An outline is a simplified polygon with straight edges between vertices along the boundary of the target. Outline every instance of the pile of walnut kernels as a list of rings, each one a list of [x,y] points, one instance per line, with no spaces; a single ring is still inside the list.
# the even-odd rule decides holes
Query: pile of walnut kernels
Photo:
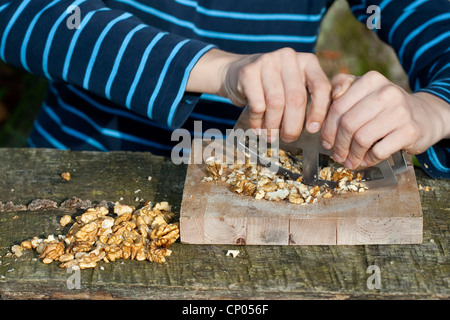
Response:
[[[340,194],[348,192],[363,192],[368,188],[364,184],[359,173],[355,175],[351,170],[337,163],[333,162],[328,166],[321,169],[318,176],[323,180],[333,181],[338,182],[337,187],[333,189],[326,186],[309,186],[302,183],[301,178],[296,181],[289,179],[284,176],[277,174],[262,166],[252,163],[248,159],[243,163],[236,162],[230,165],[226,165],[214,157],[211,157],[206,160],[206,171],[207,175],[203,179],[204,182],[216,181],[224,181],[230,186],[230,190],[236,193],[251,196],[257,200],[262,199],[274,201],[286,200],[294,204],[307,204],[316,203],[319,198],[330,198],[335,194]],[[296,163],[287,155],[285,151],[280,149],[279,152],[279,165],[296,173],[301,174],[301,162]]]
[[[99,261],[109,262],[121,259],[128,259],[140,261],[146,260],[159,263],[165,262],[165,257],[170,255],[172,251],[167,248],[179,238],[179,228],[178,223],[170,223],[174,216],[171,210],[171,206],[166,202],[160,202],[153,205],[149,203],[136,211],[134,206],[123,205],[116,203],[113,209],[114,215],[110,214],[109,210],[103,206],[87,209],[81,216],[77,216],[75,221],[66,235],[50,236],[46,239],[35,238],[12,247],[12,251],[16,253],[24,249],[34,249],[39,253],[43,263],[48,264],[54,261],[60,262],[60,268],[66,268],[77,265],[81,269],[94,268]],[[60,224],[64,226],[71,222],[72,218],[67,215],[61,218]]]

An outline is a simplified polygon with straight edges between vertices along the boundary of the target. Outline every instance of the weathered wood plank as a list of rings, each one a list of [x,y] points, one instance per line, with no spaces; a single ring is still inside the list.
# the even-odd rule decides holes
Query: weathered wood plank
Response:
[[[450,235],[449,221],[450,199],[450,182],[428,179],[421,170],[416,170],[418,183],[434,187],[433,191],[420,193],[424,216],[423,243],[419,245],[294,246],[268,245],[256,246],[216,245],[191,245],[176,243],[171,247],[173,253],[164,264],[130,261],[118,261],[108,264],[100,262],[96,269],[81,270],[81,288],[69,290],[66,283],[70,275],[55,264],[43,265],[32,251],[18,258],[4,256],[11,246],[32,236],[65,233],[58,223],[60,215],[67,213],[59,207],[52,210],[0,212],[0,298],[7,299],[248,299],[450,299],[450,291],[448,287]],[[123,203],[133,204],[137,195],[145,200],[169,200],[174,206],[175,213],[179,213],[186,166],[175,166],[170,160],[143,153],[119,153],[71,152],[51,150],[0,149],[0,202],[12,201],[16,204],[27,204],[35,198],[46,198],[59,203],[74,196],[93,201],[109,200],[115,201],[124,196]],[[378,265],[381,271],[381,289],[368,289],[367,284],[369,265]],[[70,166],[73,177],[68,183],[60,180],[59,174]],[[226,251],[233,249],[241,251],[236,258],[226,257]],[[146,180],[149,175],[153,177],[151,181]],[[134,194],[139,188],[142,193]]]

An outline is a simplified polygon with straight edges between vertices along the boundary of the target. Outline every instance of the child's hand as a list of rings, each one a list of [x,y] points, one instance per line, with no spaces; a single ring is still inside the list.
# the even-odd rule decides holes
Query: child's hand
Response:
[[[429,147],[449,135],[450,107],[446,102],[430,94],[423,92],[410,94],[391,82],[378,72],[372,71],[359,78],[349,75],[338,74],[332,81],[333,89],[333,100],[322,130],[323,146],[328,149],[333,148],[333,156],[337,162],[343,162],[348,168],[355,168],[360,165],[371,166],[387,158],[393,153],[401,149],[414,154],[422,153]]]
[[[307,102],[307,90],[311,96],[311,105],[307,119],[307,130],[313,133],[319,131],[326,116],[331,99],[331,86],[315,55],[308,53],[299,53],[291,49],[285,48],[270,53],[250,55],[232,55],[219,50],[211,50],[199,61],[199,65],[194,68],[188,83],[188,89],[197,82],[206,80],[195,75],[203,74],[217,75],[217,61],[222,61],[220,85],[210,89],[214,93],[229,98],[234,104],[242,106],[248,104],[250,112],[250,126],[255,129],[280,129],[280,137],[286,142],[291,142],[298,138],[303,127]],[[198,87],[193,89],[204,93],[204,88]],[[215,83],[218,79],[210,79],[209,84]]]

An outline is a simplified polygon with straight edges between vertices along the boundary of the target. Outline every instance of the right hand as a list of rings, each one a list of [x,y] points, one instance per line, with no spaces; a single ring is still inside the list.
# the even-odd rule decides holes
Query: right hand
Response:
[[[306,129],[312,133],[318,132],[321,128],[326,116],[331,100],[331,86],[315,55],[310,53],[299,53],[290,48],[286,48],[264,54],[242,55],[229,54],[216,49],[210,50],[198,63],[206,63],[196,70],[197,65],[191,73],[192,79],[201,80],[195,75],[196,71],[214,72],[211,66],[221,60],[219,78],[215,80],[220,82],[210,93],[217,94],[229,99],[238,106],[249,105],[250,115],[250,127],[254,129],[268,129],[269,134],[272,129],[280,129],[280,138],[286,142],[292,142],[298,138],[303,128],[309,91],[311,98],[311,102],[306,121]],[[205,92],[201,88],[197,88],[197,92]],[[270,142],[275,137],[268,137]]]

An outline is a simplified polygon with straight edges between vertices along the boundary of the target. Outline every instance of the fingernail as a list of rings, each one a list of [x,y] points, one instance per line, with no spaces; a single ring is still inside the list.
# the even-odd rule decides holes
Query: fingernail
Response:
[[[311,122],[308,126],[308,131],[311,133],[315,133],[319,131],[320,129],[320,124],[317,122]]]
[[[367,166],[367,162],[364,160],[362,160],[361,165],[361,166],[366,167]]]
[[[334,153],[333,155],[333,159],[337,162],[340,162],[338,163],[342,162],[343,159],[338,155]]]
[[[322,140],[322,146],[326,149],[331,149],[332,147],[332,145],[328,142],[324,140]]]
[[[335,99],[340,95],[342,87],[340,86],[336,86],[332,93],[332,98]]]

